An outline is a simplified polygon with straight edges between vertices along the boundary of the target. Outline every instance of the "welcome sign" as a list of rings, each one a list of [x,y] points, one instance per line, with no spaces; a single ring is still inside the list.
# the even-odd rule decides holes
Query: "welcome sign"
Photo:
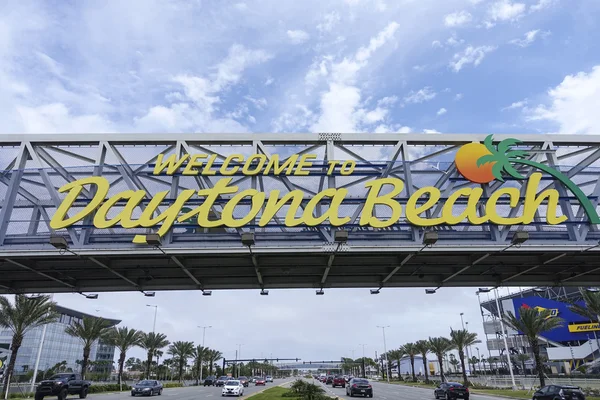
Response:
[[[169,190],[152,195],[143,190],[128,190],[109,196],[110,182],[100,175],[79,179],[62,186],[58,191],[66,195],[50,220],[50,227],[55,230],[70,227],[86,218],[92,217],[94,227],[102,229],[117,226],[130,229],[159,227],[156,233],[162,236],[179,223],[196,222],[198,226],[206,228],[224,227],[237,228],[250,224],[265,227],[277,216],[282,218],[286,227],[306,226],[313,227],[327,223],[337,228],[351,223],[352,217],[341,215],[340,208],[350,200],[348,190],[344,188],[328,188],[313,195],[298,189],[282,194],[280,190],[262,191],[255,189],[241,189],[233,183],[232,175],[257,176],[307,176],[313,173],[317,158],[315,154],[294,155],[282,160],[276,155],[253,154],[246,157],[240,154],[229,155],[219,164],[215,154],[185,154],[181,156],[160,154],[153,170],[153,175],[222,176],[212,187],[198,190],[188,188],[177,193],[175,199],[171,199]],[[412,225],[426,227],[464,223],[479,225],[487,223],[498,225],[531,224],[543,203],[546,223],[552,225],[563,223],[568,217],[558,214],[559,192],[551,188],[540,191],[541,174],[550,175],[572,193],[585,211],[589,223],[598,224],[600,219],[592,203],[576,184],[560,171],[531,160],[527,151],[512,148],[521,142],[511,138],[494,145],[491,134],[481,143],[468,143],[457,151],[454,162],[460,174],[472,183],[483,184],[497,180],[503,182],[507,177],[516,180],[526,180],[524,198],[517,187],[501,187],[486,197],[481,186],[459,188],[442,200],[442,190],[433,186],[422,187],[410,195],[403,205],[397,197],[406,189],[403,179],[385,177],[369,180],[363,184],[367,192],[358,223],[362,227],[387,228],[404,218]],[[354,160],[330,160],[325,167],[326,175],[352,176],[357,166]],[[516,216],[503,216],[497,211],[500,199],[508,199],[511,208],[517,207],[522,199],[522,207]],[[85,206],[74,214],[69,215],[84,190],[94,193]],[[228,199],[216,219],[211,211],[217,200]],[[519,165],[533,167],[536,171],[526,178],[517,169]],[[377,216],[374,209],[379,206],[387,206],[392,213],[385,217]],[[237,219],[235,211],[242,204],[249,204],[249,210]],[[145,235],[135,235],[133,243],[145,243]],[[440,206],[442,211],[435,217],[428,217],[429,212]],[[142,208],[141,215],[133,212]],[[322,205],[327,205],[318,213]]]

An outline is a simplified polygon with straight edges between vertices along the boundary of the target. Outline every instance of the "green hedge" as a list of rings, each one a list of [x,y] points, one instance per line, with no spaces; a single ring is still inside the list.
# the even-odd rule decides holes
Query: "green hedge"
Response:
[[[20,398],[24,398],[33,397],[34,395],[33,393],[27,392],[23,393],[17,392],[19,393],[10,393],[8,397],[10,399]]]
[[[93,393],[112,392],[116,392],[120,391],[120,385],[118,384],[96,384],[92,383],[88,390],[88,393]],[[123,391],[127,391],[131,390],[131,386],[127,385],[123,384],[125,385],[122,385]]]
[[[182,384],[184,383],[172,382],[174,383],[169,382],[167,383],[163,383],[163,388],[176,388],[185,386]]]

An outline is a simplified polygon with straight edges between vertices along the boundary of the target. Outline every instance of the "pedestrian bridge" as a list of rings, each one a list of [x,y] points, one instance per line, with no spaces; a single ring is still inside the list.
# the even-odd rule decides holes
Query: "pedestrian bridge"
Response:
[[[598,216],[600,138],[596,136],[523,135],[513,138],[497,135],[484,146],[487,135],[363,134],[233,134],[119,135],[0,135],[0,237],[0,293],[75,292],[189,290],[248,289],[308,288],[320,290],[331,288],[371,288],[373,293],[387,287],[516,286],[600,286],[600,258]],[[493,158],[487,167],[475,165],[480,160],[458,155],[470,143]],[[492,176],[492,163],[503,163],[503,170]]]

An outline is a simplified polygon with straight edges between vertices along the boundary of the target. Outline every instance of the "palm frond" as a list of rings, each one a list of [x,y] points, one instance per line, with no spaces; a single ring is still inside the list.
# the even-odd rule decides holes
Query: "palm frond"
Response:
[[[526,178],[520,174],[510,163],[506,163],[504,166],[504,171],[514,178],[519,180],[523,180]]]
[[[511,147],[517,144],[522,143],[522,141],[515,139],[509,138],[511,139],[507,139],[503,140],[499,143],[497,148],[499,153],[503,154],[507,152]]]
[[[482,156],[477,160],[476,165],[479,167],[485,164],[490,163],[496,162],[497,160],[495,156],[491,154],[487,154]]]
[[[529,157],[529,152],[521,150],[512,150],[505,153],[505,157],[510,158],[508,159],[524,158]]]
[[[502,172],[504,167],[503,163],[499,162],[497,162],[493,165],[492,169],[492,173],[495,178],[499,181],[504,182],[504,177],[503,179]]]
[[[484,144],[487,149],[493,154],[497,154],[498,152],[496,148],[494,147],[493,142],[493,135],[491,134],[484,139]]]

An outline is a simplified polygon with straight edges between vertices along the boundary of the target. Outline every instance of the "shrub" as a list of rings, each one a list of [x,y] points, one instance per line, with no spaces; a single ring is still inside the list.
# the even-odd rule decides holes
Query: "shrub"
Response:
[[[120,391],[120,385],[116,384],[93,384],[88,388],[88,393],[93,393],[112,392],[116,392]],[[131,386],[127,385],[123,384],[125,385],[122,385],[123,391],[127,391],[131,390]]]
[[[324,391],[322,387],[299,379],[294,382],[290,387],[290,391],[282,395],[282,397],[291,397],[298,398],[304,400],[330,400],[329,396],[324,395]]]
[[[20,393],[10,393],[8,397],[9,399],[20,398],[32,398],[34,397],[34,393],[27,392],[23,393],[18,392]]]
[[[184,383],[175,382],[171,382],[167,383],[163,383],[163,388],[176,388],[185,386],[182,384]]]

